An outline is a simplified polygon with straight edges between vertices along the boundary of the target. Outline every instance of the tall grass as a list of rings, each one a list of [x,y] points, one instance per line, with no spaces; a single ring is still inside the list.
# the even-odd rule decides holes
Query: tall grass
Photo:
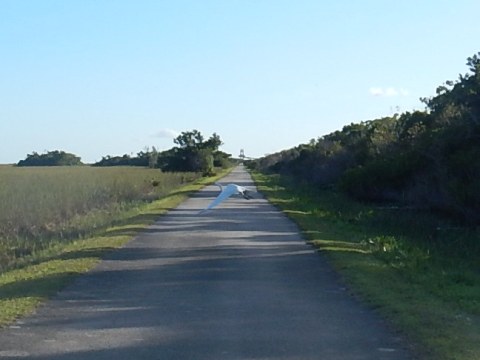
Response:
[[[195,180],[200,175],[192,173],[162,173],[158,170],[142,168],[124,167],[105,168],[83,167],[40,167],[30,168],[7,166],[0,166],[0,270],[10,267],[17,258],[32,254],[49,246],[53,243],[81,237],[112,224],[123,212],[141,203],[156,200],[183,184]]]

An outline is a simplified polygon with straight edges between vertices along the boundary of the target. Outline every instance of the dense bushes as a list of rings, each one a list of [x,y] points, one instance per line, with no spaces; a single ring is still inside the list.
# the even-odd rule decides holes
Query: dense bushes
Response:
[[[211,175],[215,166],[218,167],[227,167],[231,165],[230,155],[220,151],[219,148],[222,144],[220,137],[215,133],[206,141],[201,133],[196,130],[188,132],[182,132],[174,141],[178,146],[159,154],[159,167],[165,171],[188,171],[201,172],[206,175]]]
[[[101,160],[92,165],[96,167],[127,166],[133,166],[154,168],[158,168],[167,172],[200,172],[206,175],[212,175],[215,167],[227,168],[233,164],[230,154],[224,153],[218,149],[223,144],[219,136],[215,132],[207,141],[197,129],[192,131],[182,132],[178,137],[174,139],[174,143],[179,145],[168,150],[159,152],[155,147],[149,148],[139,152],[136,156],[125,154],[122,156],[103,156]],[[82,165],[80,157],[61,151],[51,151],[44,154],[39,154],[34,152],[25,159],[18,162],[17,166],[53,166]]]
[[[204,140],[203,135],[197,130],[192,131],[183,132],[173,141],[177,146],[165,151],[159,152],[155,149],[139,152],[136,157],[131,157],[127,155],[120,157],[105,157],[93,166],[117,166],[121,165],[138,166],[157,168],[167,172],[200,172],[206,175],[212,175],[215,166],[225,168],[231,166],[231,162],[230,155],[218,150],[222,143],[220,137],[214,133],[208,140]]]
[[[437,89],[436,96],[423,100],[427,110],[410,112],[345,126],[342,130],[329,134],[298,147],[262,158],[255,163],[256,168],[293,176],[299,181],[313,183],[319,186],[334,185],[356,198],[368,201],[392,201],[439,210],[472,224],[480,224],[480,107],[480,53],[468,59],[469,74],[460,76],[456,82],[448,81]]]
[[[82,165],[81,159],[73,154],[67,153],[63,151],[51,151],[44,154],[39,154],[35,152],[28,154],[25,160],[21,160],[16,166],[67,166]]]

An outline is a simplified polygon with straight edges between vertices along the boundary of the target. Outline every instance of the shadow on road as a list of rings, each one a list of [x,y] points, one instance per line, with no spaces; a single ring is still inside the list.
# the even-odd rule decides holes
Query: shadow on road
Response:
[[[26,358],[52,360],[105,359],[176,359],[221,360],[258,359],[401,360],[412,359],[403,346],[403,340],[390,330],[382,320],[350,296],[336,274],[318,253],[303,241],[296,226],[264,199],[230,199],[214,210],[199,215],[198,211],[216,195],[209,187],[167,214],[124,247],[108,254],[95,270],[79,278],[31,317],[16,324],[13,328],[0,331],[0,359]],[[225,181],[251,186],[248,175],[240,169]],[[130,231],[119,229],[115,234],[124,235]],[[36,295],[34,288],[24,295]],[[31,283],[18,284],[28,289]]]

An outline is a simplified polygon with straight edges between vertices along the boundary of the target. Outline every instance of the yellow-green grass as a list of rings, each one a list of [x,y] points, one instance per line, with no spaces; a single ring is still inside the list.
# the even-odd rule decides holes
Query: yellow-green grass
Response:
[[[5,325],[30,312],[43,301],[47,299],[68,283],[73,277],[87,271],[93,267],[105,252],[123,245],[130,238],[126,236],[110,236],[106,235],[83,240],[65,245],[52,248],[39,255],[37,261],[23,267],[0,274],[0,325]]]
[[[445,360],[449,359],[462,360],[480,359],[480,275],[477,264],[463,251],[457,254],[452,253],[446,258],[437,244],[429,250],[428,245],[431,240],[422,242],[420,238],[427,236],[431,231],[432,220],[429,214],[405,214],[355,202],[331,190],[321,190],[298,186],[293,186],[279,177],[252,173],[260,191],[299,225],[307,241],[311,242],[339,272],[353,293],[381,314],[399,331],[410,340],[412,346],[422,359]],[[391,212],[387,217],[384,211]]]
[[[28,168],[8,166],[0,166],[0,271],[10,268],[16,264],[18,260],[49,247],[54,243],[69,241],[73,239],[87,237],[100,229],[110,226],[123,216],[128,215],[127,211],[164,196],[174,189],[198,179],[201,175],[193,173],[163,173],[156,169],[133,167],[121,167],[99,168],[86,166],[72,167],[32,167]]]
[[[163,214],[183,201],[193,192],[225,175],[230,169],[218,173],[216,177],[204,178],[175,189],[161,199],[130,209],[119,217],[116,225],[101,231],[93,236],[66,242],[57,242],[50,246],[24,258],[19,260],[14,269],[7,270],[0,274],[0,326],[5,326],[12,323],[13,321],[30,313],[40,304],[60,290],[76,276],[86,272],[96,265],[106,253],[122,246],[138,233],[156,220]]]

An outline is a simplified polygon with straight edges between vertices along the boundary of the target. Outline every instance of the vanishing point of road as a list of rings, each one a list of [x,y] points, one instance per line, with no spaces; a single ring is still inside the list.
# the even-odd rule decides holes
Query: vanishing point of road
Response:
[[[164,216],[122,248],[111,253],[92,271],[80,277],[31,315],[0,331],[0,359],[40,359],[44,360],[113,359],[117,360],[152,359],[239,360],[248,359],[403,360],[412,359],[404,340],[397,334],[373,311],[352,297],[323,257],[304,241],[295,225],[278,210],[261,197],[250,200],[231,198],[207,213],[198,214],[218,193],[217,186],[207,186]],[[248,173],[240,166],[220,182],[254,186]]]

